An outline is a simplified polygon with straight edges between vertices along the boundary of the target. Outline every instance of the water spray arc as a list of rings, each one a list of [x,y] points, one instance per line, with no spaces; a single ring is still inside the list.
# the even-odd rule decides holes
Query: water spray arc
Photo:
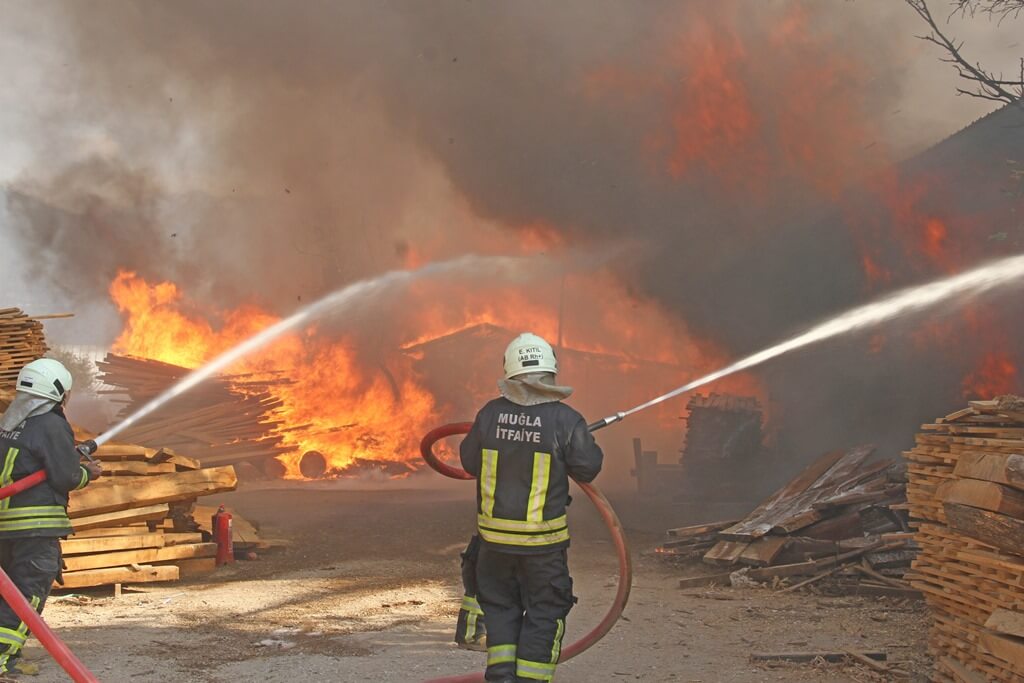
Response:
[[[897,291],[877,301],[857,307],[825,321],[790,339],[758,352],[635,407],[614,414],[590,425],[591,432],[670,399],[733,374],[749,369],[801,348],[839,336],[873,327],[902,316],[922,311],[934,305],[954,298],[967,299],[973,298],[1024,277],[1024,255],[1017,255],[992,262],[957,275]]]

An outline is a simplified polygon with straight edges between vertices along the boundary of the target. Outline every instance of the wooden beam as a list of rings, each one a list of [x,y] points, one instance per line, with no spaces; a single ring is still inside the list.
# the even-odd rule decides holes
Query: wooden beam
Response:
[[[137,568],[125,567],[107,568],[63,573],[63,585],[54,584],[55,589],[67,589],[89,587],[120,583],[124,584],[179,580],[180,575],[178,567],[173,565],[165,566],[141,566]]]
[[[945,503],[943,506],[949,526],[965,535],[1016,555],[1024,555],[1024,521],[989,511],[952,503]]]
[[[165,518],[169,513],[169,506],[165,504],[158,504],[106,513],[78,517],[71,520],[75,532],[116,525],[124,526],[138,522],[156,521]]]
[[[961,453],[953,473],[959,477],[977,479],[1005,484],[1020,489],[1024,489],[1024,455],[1020,454],[995,453],[971,451]],[[1022,448],[1024,443],[1016,440],[1013,447]]]
[[[117,511],[142,506],[186,500],[200,496],[234,490],[237,485],[237,477],[233,467],[225,466],[163,475],[158,477],[143,477],[129,485],[121,485],[112,479],[105,482],[101,479],[88,487],[70,494],[69,516],[73,518]]]
[[[761,566],[770,565],[782,551],[791,539],[787,536],[780,536],[766,535],[751,543],[743,550],[738,559],[740,563],[755,566]]]
[[[61,551],[65,557],[77,555],[149,548],[159,548],[165,545],[164,533],[150,533],[148,534],[139,534],[93,538],[69,539],[61,541]]]
[[[1011,516],[1019,519],[1024,517],[1024,492],[995,482],[972,479],[960,479],[946,482],[939,486],[937,494],[940,501],[965,505]]]

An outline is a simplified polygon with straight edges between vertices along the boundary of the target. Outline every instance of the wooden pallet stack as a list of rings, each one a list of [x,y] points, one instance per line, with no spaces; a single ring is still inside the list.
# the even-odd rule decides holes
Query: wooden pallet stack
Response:
[[[0,309],[0,387],[14,387],[17,376],[21,368],[28,363],[43,356],[49,348],[46,344],[42,322],[37,318],[30,317],[18,308]]]
[[[153,447],[169,448],[188,454],[208,466],[232,464],[248,460],[265,462],[294,449],[283,445],[282,424],[278,410],[283,403],[271,394],[271,387],[289,382],[284,378],[267,379],[244,375],[232,375],[210,380],[168,404],[157,414],[142,420],[125,431],[122,436],[127,441]],[[174,384],[189,373],[189,369],[152,360],[108,354],[104,360],[97,363],[103,383],[111,387],[99,393],[122,396],[111,400],[125,404],[117,419],[127,415]],[[306,425],[289,428],[293,431],[305,429]]]
[[[971,402],[968,407],[924,426],[914,448],[904,454],[909,463],[908,505],[921,553],[913,564],[912,583],[926,595],[933,619],[929,645],[937,663],[933,681],[1024,681],[1024,446],[1024,399],[1007,395],[996,400]]]
[[[232,466],[201,468],[198,462],[169,451],[128,445],[106,444],[95,455],[102,461],[105,475],[82,490],[71,493],[68,511],[75,533],[62,543],[66,568],[63,574],[64,588],[78,588],[111,584],[168,581],[214,570],[216,544],[204,541],[200,521],[193,518],[193,511],[198,497],[234,490],[238,481]]]
[[[868,462],[875,447],[863,446],[846,451],[835,451],[822,456],[743,519],[668,530],[668,540],[656,550],[663,556],[682,558],[702,557],[704,562],[721,568],[719,573],[680,580],[682,587],[728,582],[735,569],[746,567],[745,577],[758,582],[809,576],[820,578],[842,573],[858,578],[854,587],[858,593],[906,597],[915,591],[900,579],[915,552],[903,515],[893,509],[905,500],[905,487],[897,467],[889,461]]]

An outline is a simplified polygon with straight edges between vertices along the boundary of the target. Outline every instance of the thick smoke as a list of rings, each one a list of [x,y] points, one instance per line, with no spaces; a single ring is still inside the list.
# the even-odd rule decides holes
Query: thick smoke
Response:
[[[23,250],[45,254],[32,271],[82,299],[101,297],[120,266],[150,278],[173,278],[193,294],[229,306],[256,300],[283,312],[358,277],[453,251],[499,249],[493,244],[539,228],[580,246],[628,241],[640,247],[617,265],[620,280],[673,308],[696,333],[738,356],[867,297],[873,291],[861,258],[866,240],[881,239],[894,286],[930,273],[926,267],[901,267],[902,247],[885,234],[857,228],[880,196],[861,185],[922,140],[901,140],[903,93],[926,88],[907,67],[916,26],[901,3],[675,2],[622,3],[609,0],[554,3],[394,2],[122,2],[65,3],[47,19],[73,70],[72,106],[53,123],[77,122],[66,149],[30,164],[8,187],[8,208]],[[938,374],[905,343],[890,341],[887,353],[870,354],[863,338],[780,364],[770,371],[770,387],[803,452],[871,438],[899,442],[920,419],[958,404],[962,362]],[[949,130],[949,120],[925,126]]]

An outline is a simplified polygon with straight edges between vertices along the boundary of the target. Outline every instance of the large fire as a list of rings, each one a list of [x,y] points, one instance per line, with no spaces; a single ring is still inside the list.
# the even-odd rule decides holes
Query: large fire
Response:
[[[611,410],[637,403],[728,360],[708,343],[694,340],[685,327],[654,304],[629,297],[608,274],[567,275],[546,300],[516,289],[485,286],[455,296],[423,283],[408,294],[416,301],[402,321],[395,347],[386,354],[394,362],[366,362],[367,355],[354,336],[314,328],[282,338],[230,369],[231,373],[287,377],[291,383],[271,388],[282,404],[276,417],[284,421],[280,434],[295,453],[282,457],[289,476],[300,477],[299,462],[304,452],[317,451],[327,458],[330,473],[343,474],[356,464],[415,461],[419,436],[445,420],[468,419],[470,414],[447,414],[453,398],[430,386],[470,387],[469,403],[476,404],[493,395],[501,358],[468,358],[457,364],[461,377],[433,378],[423,376],[415,363],[423,346],[486,325],[516,332],[529,329],[562,343],[567,379],[602,385],[584,376],[590,367],[622,376],[602,378],[615,386],[614,404],[595,409]],[[254,304],[225,311],[212,310],[189,300],[178,286],[170,282],[150,283],[135,273],[124,271],[111,283],[110,294],[124,318],[124,329],[113,345],[113,351],[194,368],[278,320]],[[750,376],[736,376],[718,388],[761,396],[761,389]],[[677,432],[680,406],[664,406],[650,417]],[[652,367],[660,385],[643,384],[632,379],[640,366]]]
[[[730,200],[745,205],[773,202],[784,205],[787,188],[796,187],[838,208],[846,219],[858,247],[869,295],[936,275],[957,272],[988,257],[991,240],[985,228],[997,223],[978,206],[971,211],[949,200],[942,168],[913,167],[904,171],[885,142],[881,115],[867,104],[872,71],[863,64],[864,55],[842,50],[842,41],[813,19],[822,10],[806,3],[753,6],[726,1],[694,12],[683,8],[674,39],[661,48],[668,66],[661,77],[653,77],[612,66],[595,69],[588,76],[586,93],[596,100],[630,102],[642,95],[665,103],[660,125],[646,135],[645,150],[654,156],[656,169],[678,183],[707,184]],[[1006,323],[997,315],[985,316],[983,326],[967,314],[957,324],[925,322],[914,338],[918,347],[950,354],[954,362],[973,364],[962,380],[964,393],[973,396],[1014,388],[1018,371],[1000,340],[1006,336]],[[868,349],[878,352],[884,338],[872,337]],[[972,344],[965,347],[962,337],[965,326],[972,331]],[[978,184],[1002,185],[1001,178],[980,179]],[[750,30],[751,15],[757,17],[757,30]]]

